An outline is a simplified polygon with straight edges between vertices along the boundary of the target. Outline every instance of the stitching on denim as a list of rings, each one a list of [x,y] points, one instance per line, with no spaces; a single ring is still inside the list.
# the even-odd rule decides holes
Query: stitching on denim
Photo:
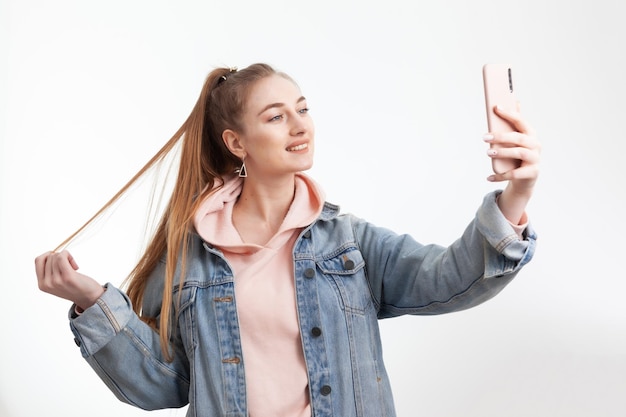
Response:
[[[502,253],[506,247],[512,243],[513,242],[518,240],[518,238],[517,234],[510,234],[512,235],[508,235],[501,240],[496,246],[495,248],[498,252]]]
[[[121,327],[114,315],[108,306],[102,299],[98,299],[96,302],[103,312],[105,316],[113,327],[116,334],[120,332],[121,331]]]

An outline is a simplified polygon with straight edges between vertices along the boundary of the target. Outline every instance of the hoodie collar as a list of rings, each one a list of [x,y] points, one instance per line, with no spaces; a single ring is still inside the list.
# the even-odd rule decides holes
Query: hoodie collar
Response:
[[[299,173],[295,177],[295,192],[294,199],[277,233],[264,245],[250,244],[243,242],[232,220],[233,207],[243,189],[243,179],[237,176],[226,178],[222,187],[207,197],[202,203],[196,212],[194,220],[194,225],[199,235],[207,242],[224,250],[237,253],[254,252],[264,248],[277,248],[283,245],[291,236],[294,230],[309,226],[320,214],[324,206],[324,192],[318,184],[305,174]]]

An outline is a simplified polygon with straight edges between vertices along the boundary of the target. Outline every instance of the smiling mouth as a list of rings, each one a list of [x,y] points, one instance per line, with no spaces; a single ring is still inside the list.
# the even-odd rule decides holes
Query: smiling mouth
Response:
[[[303,150],[308,148],[308,144],[306,143],[304,143],[302,144],[291,147],[285,149],[290,152]]]

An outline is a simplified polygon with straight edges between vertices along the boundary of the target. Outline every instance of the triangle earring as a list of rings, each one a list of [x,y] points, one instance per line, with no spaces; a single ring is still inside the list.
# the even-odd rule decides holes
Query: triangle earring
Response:
[[[242,178],[248,177],[247,176],[247,172],[245,164],[245,160],[246,159],[242,160],[242,164],[238,171],[238,176]]]

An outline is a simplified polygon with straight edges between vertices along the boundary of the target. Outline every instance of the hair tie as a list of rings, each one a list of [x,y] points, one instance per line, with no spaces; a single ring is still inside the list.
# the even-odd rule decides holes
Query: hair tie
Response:
[[[227,76],[226,74],[221,76],[220,77],[218,81],[218,85],[227,80]],[[228,75],[230,75],[232,73],[237,72],[238,68],[236,67],[229,67],[229,71]]]

